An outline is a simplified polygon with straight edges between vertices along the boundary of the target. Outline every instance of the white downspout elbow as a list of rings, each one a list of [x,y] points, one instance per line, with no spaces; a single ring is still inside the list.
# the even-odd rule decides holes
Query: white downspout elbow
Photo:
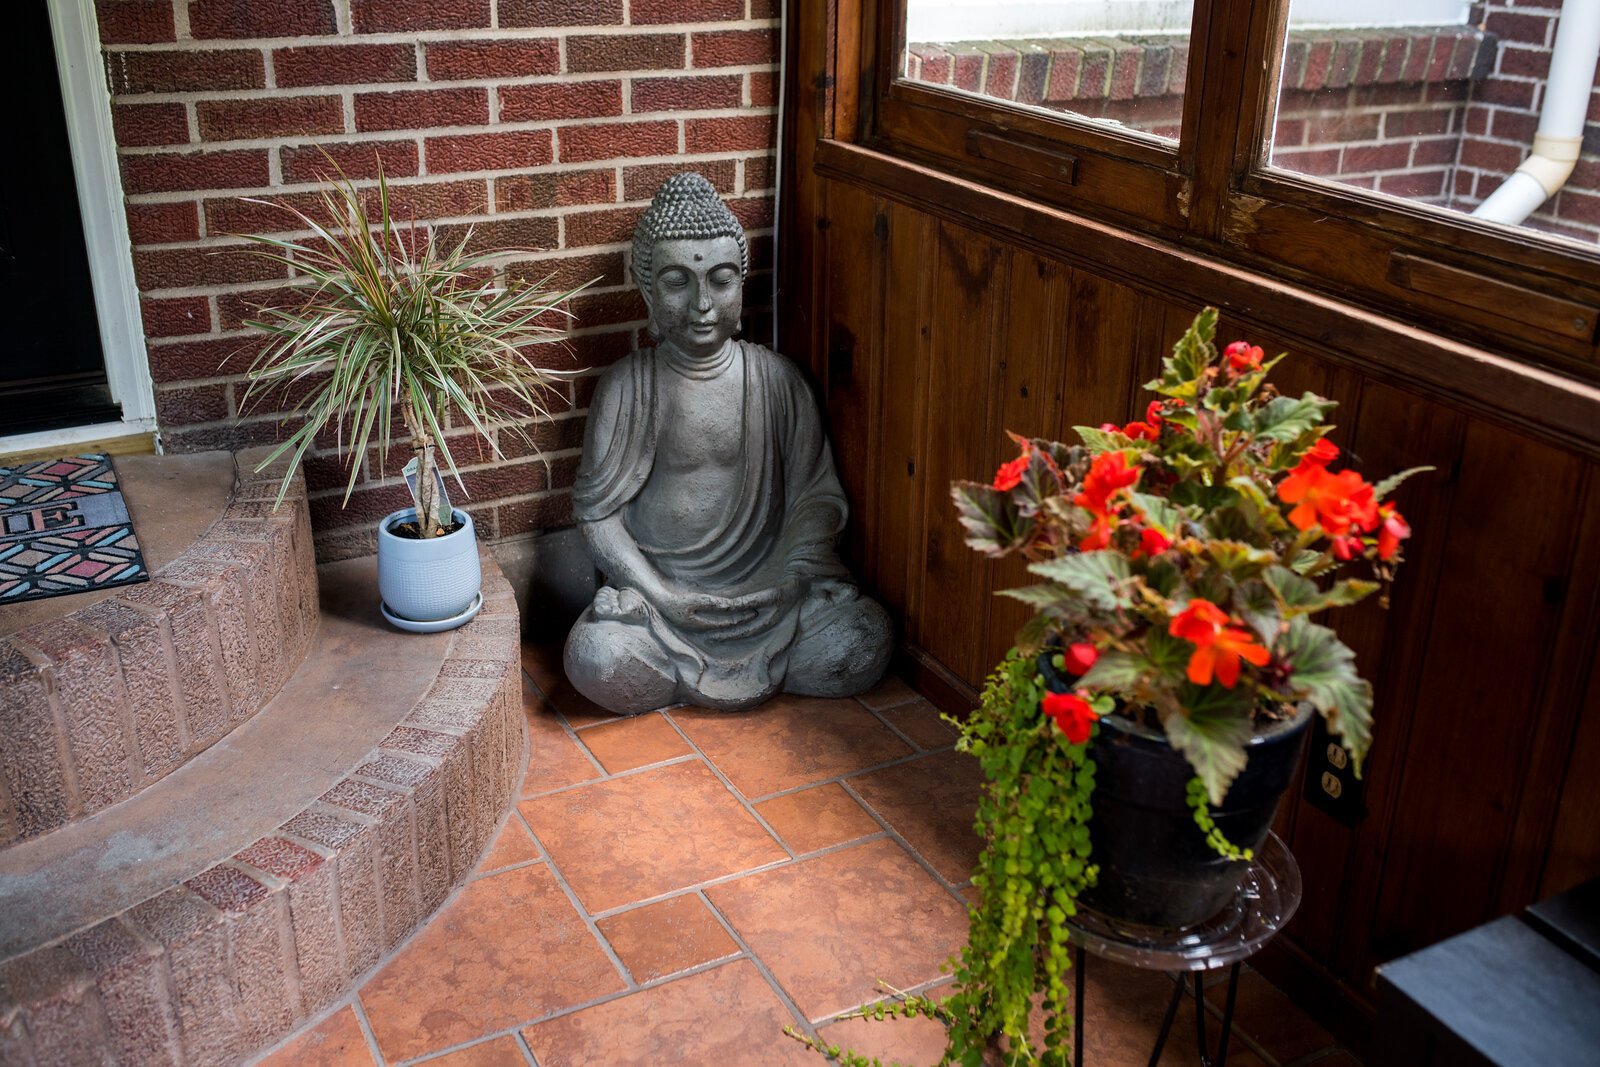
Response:
[[[1564,0],[1557,29],[1540,121],[1531,155],[1473,213],[1474,217],[1515,225],[1520,223],[1566,183],[1579,157],[1596,66],[1600,58],[1600,4],[1593,0]]]

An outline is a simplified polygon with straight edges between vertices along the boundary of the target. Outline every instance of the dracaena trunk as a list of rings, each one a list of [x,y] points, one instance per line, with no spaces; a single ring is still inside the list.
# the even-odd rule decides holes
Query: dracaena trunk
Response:
[[[414,413],[407,412],[405,417],[413,440],[413,448],[418,461],[415,487],[412,492],[417,515],[420,536],[425,539],[439,536],[444,531],[437,519],[439,506],[435,451],[432,439]]]

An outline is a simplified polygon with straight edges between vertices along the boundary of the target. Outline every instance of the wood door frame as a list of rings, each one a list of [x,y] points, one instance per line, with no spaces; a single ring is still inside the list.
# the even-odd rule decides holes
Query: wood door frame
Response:
[[[47,0],[61,93],[100,336],[110,391],[122,407],[122,421],[0,437],[0,450],[71,445],[94,440],[146,434],[156,430],[154,398],[123,200],[123,196],[93,0]]]

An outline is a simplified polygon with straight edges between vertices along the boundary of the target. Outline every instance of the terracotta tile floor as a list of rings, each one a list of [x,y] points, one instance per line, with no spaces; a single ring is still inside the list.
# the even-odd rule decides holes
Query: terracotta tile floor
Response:
[[[272,1067],[427,1063],[433,1067],[709,1064],[719,1066],[825,1063],[780,1032],[790,1024],[861,1052],[926,1067],[943,1051],[942,1029],[926,1019],[880,1025],[836,1017],[875,998],[875,980],[915,992],[943,987],[940,965],[964,940],[969,869],[979,849],[970,827],[980,779],[931,705],[896,679],[855,700],[777,699],[751,714],[725,715],[685,708],[616,720],[579,696],[562,677],[556,650],[529,646],[523,658],[531,756],[519,800],[471,879],[425,927],[378,968],[352,996],[259,1061]],[[1086,995],[1085,1056],[1090,1067],[1130,1067],[1145,1064],[1172,986],[1164,976],[1093,960]],[[1355,1058],[1257,973],[1245,972],[1229,1063],[1245,1067],[1360,1067]],[[1161,1064],[1195,1063],[1193,1003],[1185,1001]]]

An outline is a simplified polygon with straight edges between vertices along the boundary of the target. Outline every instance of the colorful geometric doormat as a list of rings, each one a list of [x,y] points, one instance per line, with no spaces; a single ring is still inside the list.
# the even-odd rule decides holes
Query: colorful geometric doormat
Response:
[[[88,454],[69,458],[33,462],[10,467],[0,466],[0,605],[149,580],[148,575],[109,456],[102,454]]]

